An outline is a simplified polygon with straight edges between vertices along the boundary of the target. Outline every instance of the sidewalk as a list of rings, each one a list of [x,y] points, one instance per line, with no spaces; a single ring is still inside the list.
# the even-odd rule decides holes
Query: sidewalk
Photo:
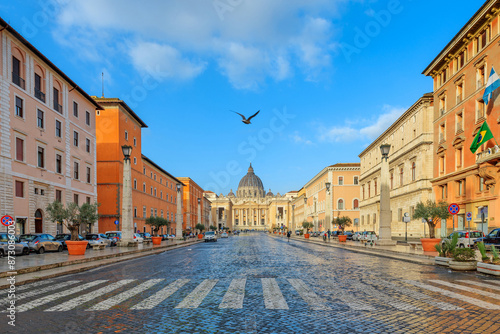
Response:
[[[30,255],[18,256],[15,257],[15,271],[9,270],[9,266],[7,257],[0,259],[0,289],[7,288],[9,285],[4,277],[16,276],[16,285],[21,285],[41,280],[83,271],[114,263],[151,255],[182,247],[193,245],[203,241],[204,240],[192,239],[187,241],[179,240],[174,240],[162,241],[161,245],[148,245],[140,244],[136,247],[124,248],[126,247],[107,247],[102,250],[87,249],[85,255],[80,256],[68,255],[67,251],[59,252],[48,252],[44,254],[31,253]]]
[[[306,240],[303,236],[292,236],[291,240],[300,242],[311,243],[328,247],[341,248],[360,253],[377,256],[395,259],[413,263],[428,265],[434,265],[434,258],[439,254],[436,252],[425,252],[422,250],[416,250],[410,249],[410,246],[406,245],[398,244],[394,246],[381,246],[365,244],[361,242],[352,241],[348,241],[344,243],[339,243],[337,238],[331,238],[330,241],[323,241],[323,239],[319,237],[314,237]],[[269,234],[273,237],[286,239],[286,236],[282,236],[273,234]]]

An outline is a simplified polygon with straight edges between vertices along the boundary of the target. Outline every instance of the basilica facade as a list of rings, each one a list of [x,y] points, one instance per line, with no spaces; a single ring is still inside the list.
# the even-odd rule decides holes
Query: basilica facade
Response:
[[[269,230],[273,228],[277,228],[286,227],[291,230],[295,223],[295,219],[291,201],[298,195],[296,191],[289,192],[283,195],[278,194],[274,195],[270,189],[266,194],[262,181],[254,172],[252,165],[250,163],[247,174],[240,180],[236,194],[231,190],[229,194],[225,195],[222,194],[218,195],[210,191],[205,192],[205,196],[211,203],[211,221],[210,225],[215,226],[219,229],[228,228],[232,231],[235,230]]]

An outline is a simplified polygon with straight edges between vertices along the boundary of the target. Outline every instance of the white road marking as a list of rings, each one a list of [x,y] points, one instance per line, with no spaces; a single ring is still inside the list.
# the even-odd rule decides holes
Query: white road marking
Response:
[[[328,288],[328,292],[335,298],[339,299],[343,302],[350,308],[354,310],[362,310],[371,311],[376,309],[372,306],[370,304],[365,302],[361,302],[359,296],[351,294],[350,292],[346,292],[343,287],[339,287],[339,285],[333,282],[329,281],[324,282],[320,281],[320,283],[324,285]],[[352,284],[351,280],[348,284]]]
[[[428,280],[431,282],[438,284],[444,285],[449,287],[466,291],[482,295],[488,297],[496,299],[500,298],[500,295],[485,291],[472,288],[455,284],[440,280]]]
[[[304,301],[308,303],[310,307],[314,310],[331,310],[331,308],[327,306],[323,300],[311,289],[300,279],[287,279],[293,287],[299,294]]]
[[[376,298],[389,305],[399,310],[420,310],[419,308],[406,302],[400,301],[383,293],[368,285],[364,284],[360,282],[355,282],[353,285],[355,288],[360,290],[371,296]]]
[[[200,305],[203,300],[218,282],[218,279],[206,279],[195,288],[189,295],[184,298],[184,300],[179,303],[175,308],[196,308]]]
[[[500,284],[500,281],[487,280],[486,282],[490,283],[499,284]]]
[[[238,309],[243,309],[243,303],[245,294],[246,278],[238,278],[232,280],[230,285],[225,295],[224,296],[219,308]]]
[[[288,306],[275,279],[273,278],[261,278],[262,285],[265,305],[266,309],[288,309]]]
[[[420,300],[428,304],[436,307],[442,310],[463,310],[460,307],[444,302],[437,301],[431,297],[423,293],[408,289],[403,287],[397,286],[395,284],[383,281],[376,281],[376,283],[381,285],[387,288],[394,290],[418,300]]]
[[[116,305],[150,288],[164,279],[150,279],[139,285],[129,290],[123,292],[115,296],[109,298],[95,305],[87,310],[88,311],[103,310],[107,310]]]
[[[477,299],[463,295],[447,290],[435,287],[436,286],[429,285],[415,281],[407,280],[406,282],[415,286],[428,290],[439,293],[443,295],[463,301],[480,307],[482,308],[496,310],[500,310],[500,306]]]
[[[136,281],[132,279],[128,279],[126,280],[121,280],[99,289],[84,295],[79,296],[61,304],[45,310],[46,312],[59,311],[67,311],[73,309],[78,306],[83,304],[100,296],[116,289],[130,283]]]
[[[50,280],[45,280],[27,284],[17,287],[16,288],[16,292],[18,292],[26,290],[30,288],[37,287],[39,286],[53,283],[55,281],[52,279],[48,279]]]
[[[20,300],[31,297],[55,290],[67,287],[67,286],[75,284],[81,282],[76,280],[71,280],[73,281],[69,281],[53,285],[40,289],[35,289],[35,290],[20,294],[16,294],[15,300]],[[3,300],[0,300],[0,305],[8,304],[10,302],[7,298]]]
[[[178,279],[153,295],[138,304],[134,305],[131,309],[136,310],[147,309],[151,309],[158,305],[177,291],[183,286],[191,280],[188,279]]]
[[[469,284],[479,286],[481,287],[500,291],[500,287],[494,286],[487,284],[484,283],[467,280],[461,280],[458,282],[463,282]],[[500,285],[500,282],[499,283]]]
[[[108,281],[106,280],[98,280],[83,284],[79,286],[57,293],[37,299],[26,304],[21,305],[17,309],[18,312],[24,312],[56,300],[62,297],[68,296],[72,294],[78,293],[85,290],[93,287]]]

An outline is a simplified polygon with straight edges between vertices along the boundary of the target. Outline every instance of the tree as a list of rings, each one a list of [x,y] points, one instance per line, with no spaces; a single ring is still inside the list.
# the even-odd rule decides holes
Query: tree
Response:
[[[153,227],[153,233],[156,237],[157,236],[159,231],[162,226],[170,226],[170,221],[162,217],[158,217],[150,216],[150,217],[146,219],[145,223]]]
[[[448,211],[448,205],[445,201],[436,202],[428,199],[426,203],[420,202],[416,205],[415,213],[414,211],[413,219],[424,219],[427,223],[429,230],[430,238],[435,238],[435,229],[437,222],[443,219],[447,219],[450,217],[450,213]]]
[[[343,233],[346,227],[348,227],[352,225],[352,221],[350,217],[346,216],[340,217],[340,213],[339,211],[337,218],[332,219],[332,223],[338,225],[342,232]]]
[[[212,225],[211,224],[209,228],[211,228],[209,229],[213,231],[217,230],[217,227]]]
[[[205,230],[205,225],[200,223],[199,223],[194,227],[200,231],[200,233],[203,233],[203,230]]]
[[[73,202],[69,203],[65,209],[62,203],[58,201],[54,201],[47,206],[46,211],[48,220],[54,222],[61,222],[66,226],[71,233],[71,241],[80,241],[78,236],[81,225],[87,226],[91,225],[97,221],[99,217],[98,210],[99,203],[90,204],[85,203],[80,206]]]
[[[311,222],[304,221],[302,224],[303,228],[305,228],[308,234],[309,229],[314,227],[314,224]]]

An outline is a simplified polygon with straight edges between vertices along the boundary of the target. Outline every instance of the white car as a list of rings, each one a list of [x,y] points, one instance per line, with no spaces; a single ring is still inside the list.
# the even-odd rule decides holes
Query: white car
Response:
[[[363,232],[355,232],[352,237],[352,240],[354,241],[358,241],[361,239],[359,239],[362,233]]]
[[[475,230],[471,231],[463,230],[459,230],[461,231],[455,231],[452,233],[447,237],[442,239],[442,244],[444,244],[445,240],[449,240],[451,242],[454,233],[458,233],[458,237],[457,247],[462,248],[468,247],[473,248],[476,239],[484,237],[484,233],[480,231]]]
[[[358,240],[362,241],[366,241],[369,242],[378,240],[378,238],[375,232],[373,231],[364,231],[358,238]]]
[[[205,242],[212,241],[216,242],[217,240],[217,236],[214,231],[208,231],[206,232],[205,233],[204,240]]]
[[[133,241],[135,242],[142,243],[144,242],[144,238],[139,235],[141,234],[137,233],[134,233],[133,237]]]
[[[225,232],[223,232],[220,237],[223,238],[228,238],[228,234]]]

